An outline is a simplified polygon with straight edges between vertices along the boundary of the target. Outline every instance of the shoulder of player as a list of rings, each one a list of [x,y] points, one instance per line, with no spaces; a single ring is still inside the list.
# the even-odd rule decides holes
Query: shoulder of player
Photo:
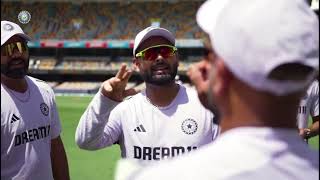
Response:
[[[134,103],[132,102],[139,100],[137,99],[141,98],[141,93],[137,93],[137,94],[131,96],[127,96],[122,102],[121,104],[127,104]]]
[[[318,92],[319,90],[319,81],[317,80],[313,82],[313,86]]]
[[[139,98],[141,95],[141,93],[138,93],[138,94],[131,96],[126,97],[126,98],[115,107],[113,111],[115,112],[122,113],[124,111],[126,111],[132,108],[129,108],[136,105],[136,102],[140,102],[142,100]]]
[[[185,87],[185,91],[191,105],[194,106],[195,104],[200,106],[197,107],[204,109],[207,113],[212,114],[213,114],[213,113],[204,107],[199,98],[196,88],[194,86],[190,86],[186,85],[188,86],[183,86],[184,89]]]
[[[35,83],[35,85],[42,89],[53,92],[53,91],[49,84],[48,85],[45,81],[29,76],[28,77],[31,81]]]
[[[181,90],[184,90],[188,97],[191,97],[193,99],[198,99],[198,95],[196,90],[194,86],[189,86],[181,85],[179,86],[184,89]]]
[[[311,85],[309,89],[308,88],[309,93],[311,93],[313,95],[319,95],[319,84],[318,80],[315,80]]]
[[[140,101],[139,98],[140,100],[141,93],[139,93],[134,95],[126,97],[123,101],[118,104],[116,108],[120,108],[125,109],[129,107],[127,106],[130,106],[134,104],[135,104],[136,101]]]
[[[191,86],[187,84],[179,84],[180,88],[180,90],[186,89],[184,90],[188,92],[192,92],[196,91],[194,87],[195,86]]]

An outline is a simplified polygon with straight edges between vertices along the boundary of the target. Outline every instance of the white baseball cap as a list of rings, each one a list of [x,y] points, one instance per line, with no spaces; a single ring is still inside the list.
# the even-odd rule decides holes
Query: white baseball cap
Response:
[[[135,56],[136,52],[135,52],[136,50],[142,42],[152,36],[159,36],[163,37],[168,40],[168,41],[174,45],[175,45],[175,38],[171,32],[166,29],[158,27],[151,26],[146,28],[137,34],[134,41],[133,56]]]
[[[207,0],[199,9],[197,13],[197,23],[209,36],[213,47],[218,56],[222,58],[225,63],[230,70],[237,77],[252,87],[256,89],[278,95],[283,95],[303,89],[311,83],[319,69],[319,35],[318,18],[304,0],[279,0],[275,1],[269,0],[259,0],[255,1],[249,0]],[[282,81],[269,79],[268,76],[273,69],[287,63],[299,63],[313,68],[314,72],[310,74],[306,80],[300,81]]]
[[[32,39],[29,36],[24,33],[20,26],[15,23],[8,21],[1,21],[1,46],[9,39],[13,36],[15,35],[19,35],[20,36],[28,41]]]

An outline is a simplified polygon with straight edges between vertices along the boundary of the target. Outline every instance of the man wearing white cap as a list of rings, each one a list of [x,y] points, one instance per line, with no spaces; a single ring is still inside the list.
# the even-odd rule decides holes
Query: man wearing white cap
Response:
[[[27,42],[31,39],[23,31],[20,26],[12,22],[6,21],[1,21],[1,179],[9,180],[65,180],[69,179],[69,173],[66,155],[62,141],[60,137],[61,129],[59,117],[55,102],[55,97],[53,92],[49,85],[42,81],[26,75],[28,71],[29,61],[29,52]]]
[[[193,89],[185,87],[174,82],[178,67],[177,50],[175,46],[175,39],[171,32],[163,28],[149,27],[138,33],[135,39],[133,51],[134,60],[133,62],[146,84],[146,88],[142,92],[137,94],[133,89],[125,90],[126,85],[132,72],[123,64],[116,76],[104,82],[100,90],[93,99],[82,116],[76,131],[76,142],[80,148],[90,150],[95,150],[110,146],[117,142],[120,145],[122,157],[133,159],[142,164],[146,164],[164,159],[171,158],[192,151],[202,146],[211,142],[218,134],[218,127],[213,122],[213,114],[202,106],[197,96],[197,92]],[[123,99],[130,94],[136,94],[125,100]]]
[[[192,180],[268,180],[272,179],[283,180],[314,180],[319,178],[319,152],[311,150],[298,134],[296,128],[296,112],[300,99],[308,86],[314,79],[318,71],[319,45],[319,34],[318,19],[304,0],[279,0],[275,1],[265,0],[209,0],[202,5],[197,14],[197,21],[199,25],[209,36],[212,47],[208,55],[203,63],[211,66],[197,65],[191,69],[189,74],[191,79],[203,79],[195,83],[198,89],[207,89],[208,107],[216,106],[220,114],[221,135],[217,140],[197,151],[171,161],[165,162],[140,170],[128,165],[129,162],[120,161],[117,174],[117,179],[158,180],[171,180],[175,179]],[[126,172],[124,167],[130,167],[131,175],[123,177],[122,172]],[[209,74],[202,73],[210,70]]]

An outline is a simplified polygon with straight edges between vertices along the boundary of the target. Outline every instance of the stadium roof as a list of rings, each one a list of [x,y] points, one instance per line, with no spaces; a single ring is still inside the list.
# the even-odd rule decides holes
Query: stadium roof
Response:
[[[93,2],[122,2],[126,3],[135,2],[170,2],[174,3],[175,2],[192,1],[206,1],[204,0],[2,0],[0,1],[11,2],[23,2],[27,3],[40,2],[69,2],[76,3]]]
[[[1,2],[5,1],[6,2],[22,2],[26,3],[41,2],[69,2],[77,4],[85,3],[86,2],[121,2],[125,3],[136,2],[168,2],[173,3],[177,2],[194,1],[206,1],[204,0],[1,0]],[[316,11],[319,11],[319,0],[306,0],[312,9]]]

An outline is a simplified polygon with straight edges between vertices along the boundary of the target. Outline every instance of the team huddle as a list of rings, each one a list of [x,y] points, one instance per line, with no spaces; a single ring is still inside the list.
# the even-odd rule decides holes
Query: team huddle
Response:
[[[318,18],[304,0],[279,0],[276,8],[271,0],[248,1],[208,0],[199,8],[196,18],[198,24],[207,36],[203,37],[206,53],[200,61],[192,65],[187,73],[194,87],[187,87],[175,80],[179,65],[178,50],[174,35],[167,29],[153,26],[145,28],[135,36],[133,51],[133,65],[144,81],[146,86],[142,91],[126,88],[133,71],[123,64],[115,76],[103,82],[100,88],[80,118],[75,135],[75,140],[79,148],[86,150],[97,150],[119,144],[122,158],[117,164],[116,179],[190,179],[227,180],[234,179],[316,179],[319,175],[318,153],[308,147],[308,139],[319,134],[319,84],[318,80],[319,36]],[[27,43],[31,39],[16,23],[2,20],[1,28],[1,180],[30,179],[35,180],[70,179],[67,157],[60,135],[62,131],[54,93],[51,87],[45,82],[27,75],[30,55]],[[311,125],[307,124],[310,115],[312,119]]]

